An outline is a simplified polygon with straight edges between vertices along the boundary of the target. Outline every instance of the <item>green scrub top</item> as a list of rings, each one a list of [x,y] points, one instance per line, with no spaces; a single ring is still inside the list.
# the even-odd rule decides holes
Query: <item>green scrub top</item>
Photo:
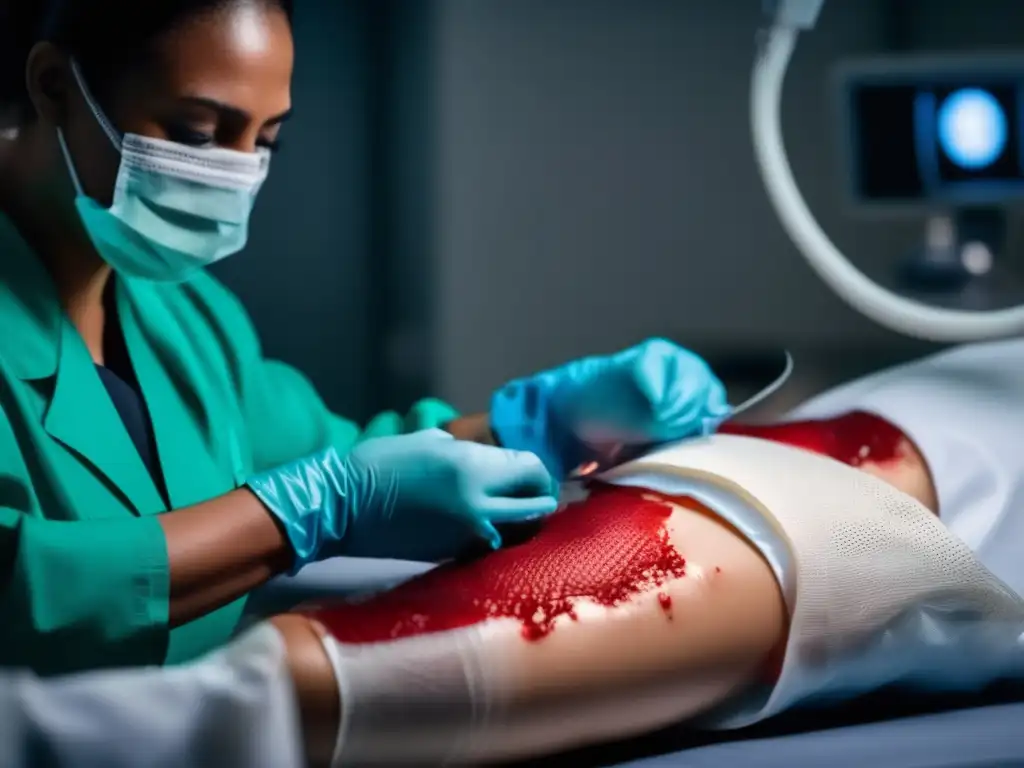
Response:
[[[364,430],[330,412],[307,379],[289,366],[263,358],[255,330],[237,298],[205,271],[181,284],[170,285],[118,278],[116,299],[127,347],[152,423],[159,462],[170,502],[167,506],[110,399],[82,339],[63,312],[49,275],[6,219],[0,215],[0,666],[28,666],[41,675],[104,667],[182,663],[224,643],[236,629],[244,604],[243,598],[186,625],[169,629],[169,559],[158,515],[212,499],[239,487],[247,477],[331,445],[346,451],[361,439],[443,425],[457,415],[448,405],[432,400],[420,402],[404,417],[392,412],[379,415]]]

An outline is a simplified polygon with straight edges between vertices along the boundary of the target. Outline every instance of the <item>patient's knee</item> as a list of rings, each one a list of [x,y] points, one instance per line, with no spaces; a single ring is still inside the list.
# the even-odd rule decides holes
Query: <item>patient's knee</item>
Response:
[[[940,512],[934,483],[927,463],[917,447],[909,438],[905,438],[901,446],[901,453],[899,461],[882,463],[866,463],[860,468],[864,471],[886,481],[901,491],[915,498],[936,515]]]
[[[765,425],[726,424],[720,429],[723,433],[744,435],[790,445],[821,454],[864,471],[888,482],[899,490],[915,498],[933,512],[938,513],[937,497],[929,468],[923,456],[911,438],[895,425],[882,417],[862,411],[854,411],[827,419],[798,421]]]

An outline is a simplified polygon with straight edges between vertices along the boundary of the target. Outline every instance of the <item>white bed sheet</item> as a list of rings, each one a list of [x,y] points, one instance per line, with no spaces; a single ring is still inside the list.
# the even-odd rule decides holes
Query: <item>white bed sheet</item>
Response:
[[[857,409],[873,412],[900,427],[917,445],[931,470],[938,495],[940,518],[954,534],[964,541],[990,570],[1019,593],[1024,594],[1024,339],[965,345],[837,387],[805,403],[789,415],[794,418],[822,418]]]

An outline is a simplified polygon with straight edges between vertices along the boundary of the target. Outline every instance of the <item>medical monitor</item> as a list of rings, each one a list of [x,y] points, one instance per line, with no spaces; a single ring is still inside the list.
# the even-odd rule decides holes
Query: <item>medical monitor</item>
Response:
[[[857,204],[874,208],[999,206],[1024,200],[1024,56],[991,56],[987,57],[949,56],[886,56],[844,63],[837,71],[836,90],[839,96],[841,136],[848,188]]]

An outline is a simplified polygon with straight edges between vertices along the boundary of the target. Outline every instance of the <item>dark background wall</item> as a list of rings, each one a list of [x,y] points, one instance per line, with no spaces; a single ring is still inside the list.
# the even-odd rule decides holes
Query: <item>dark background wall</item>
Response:
[[[807,270],[771,212],[753,162],[747,105],[760,3],[753,0],[352,0],[299,7],[295,118],[260,205],[251,248],[219,269],[248,304],[270,353],[302,367],[333,407],[361,418],[386,405],[403,406],[419,394],[436,393],[467,409],[484,408],[489,391],[504,379],[579,355],[618,348],[651,334],[668,335],[705,353],[743,388],[770,374],[784,346],[797,353],[798,377],[790,399],[854,372],[931,349],[880,330],[845,307]],[[920,220],[877,221],[858,217],[845,200],[832,98],[827,86],[831,67],[845,57],[899,49],[1019,46],[1024,42],[1024,5],[1008,0],[829,0],[816,31],[802,38],[787,83],[784,116],[787,146],[801,186],[828,233],[871,275],[886,276],[918,240]]]

